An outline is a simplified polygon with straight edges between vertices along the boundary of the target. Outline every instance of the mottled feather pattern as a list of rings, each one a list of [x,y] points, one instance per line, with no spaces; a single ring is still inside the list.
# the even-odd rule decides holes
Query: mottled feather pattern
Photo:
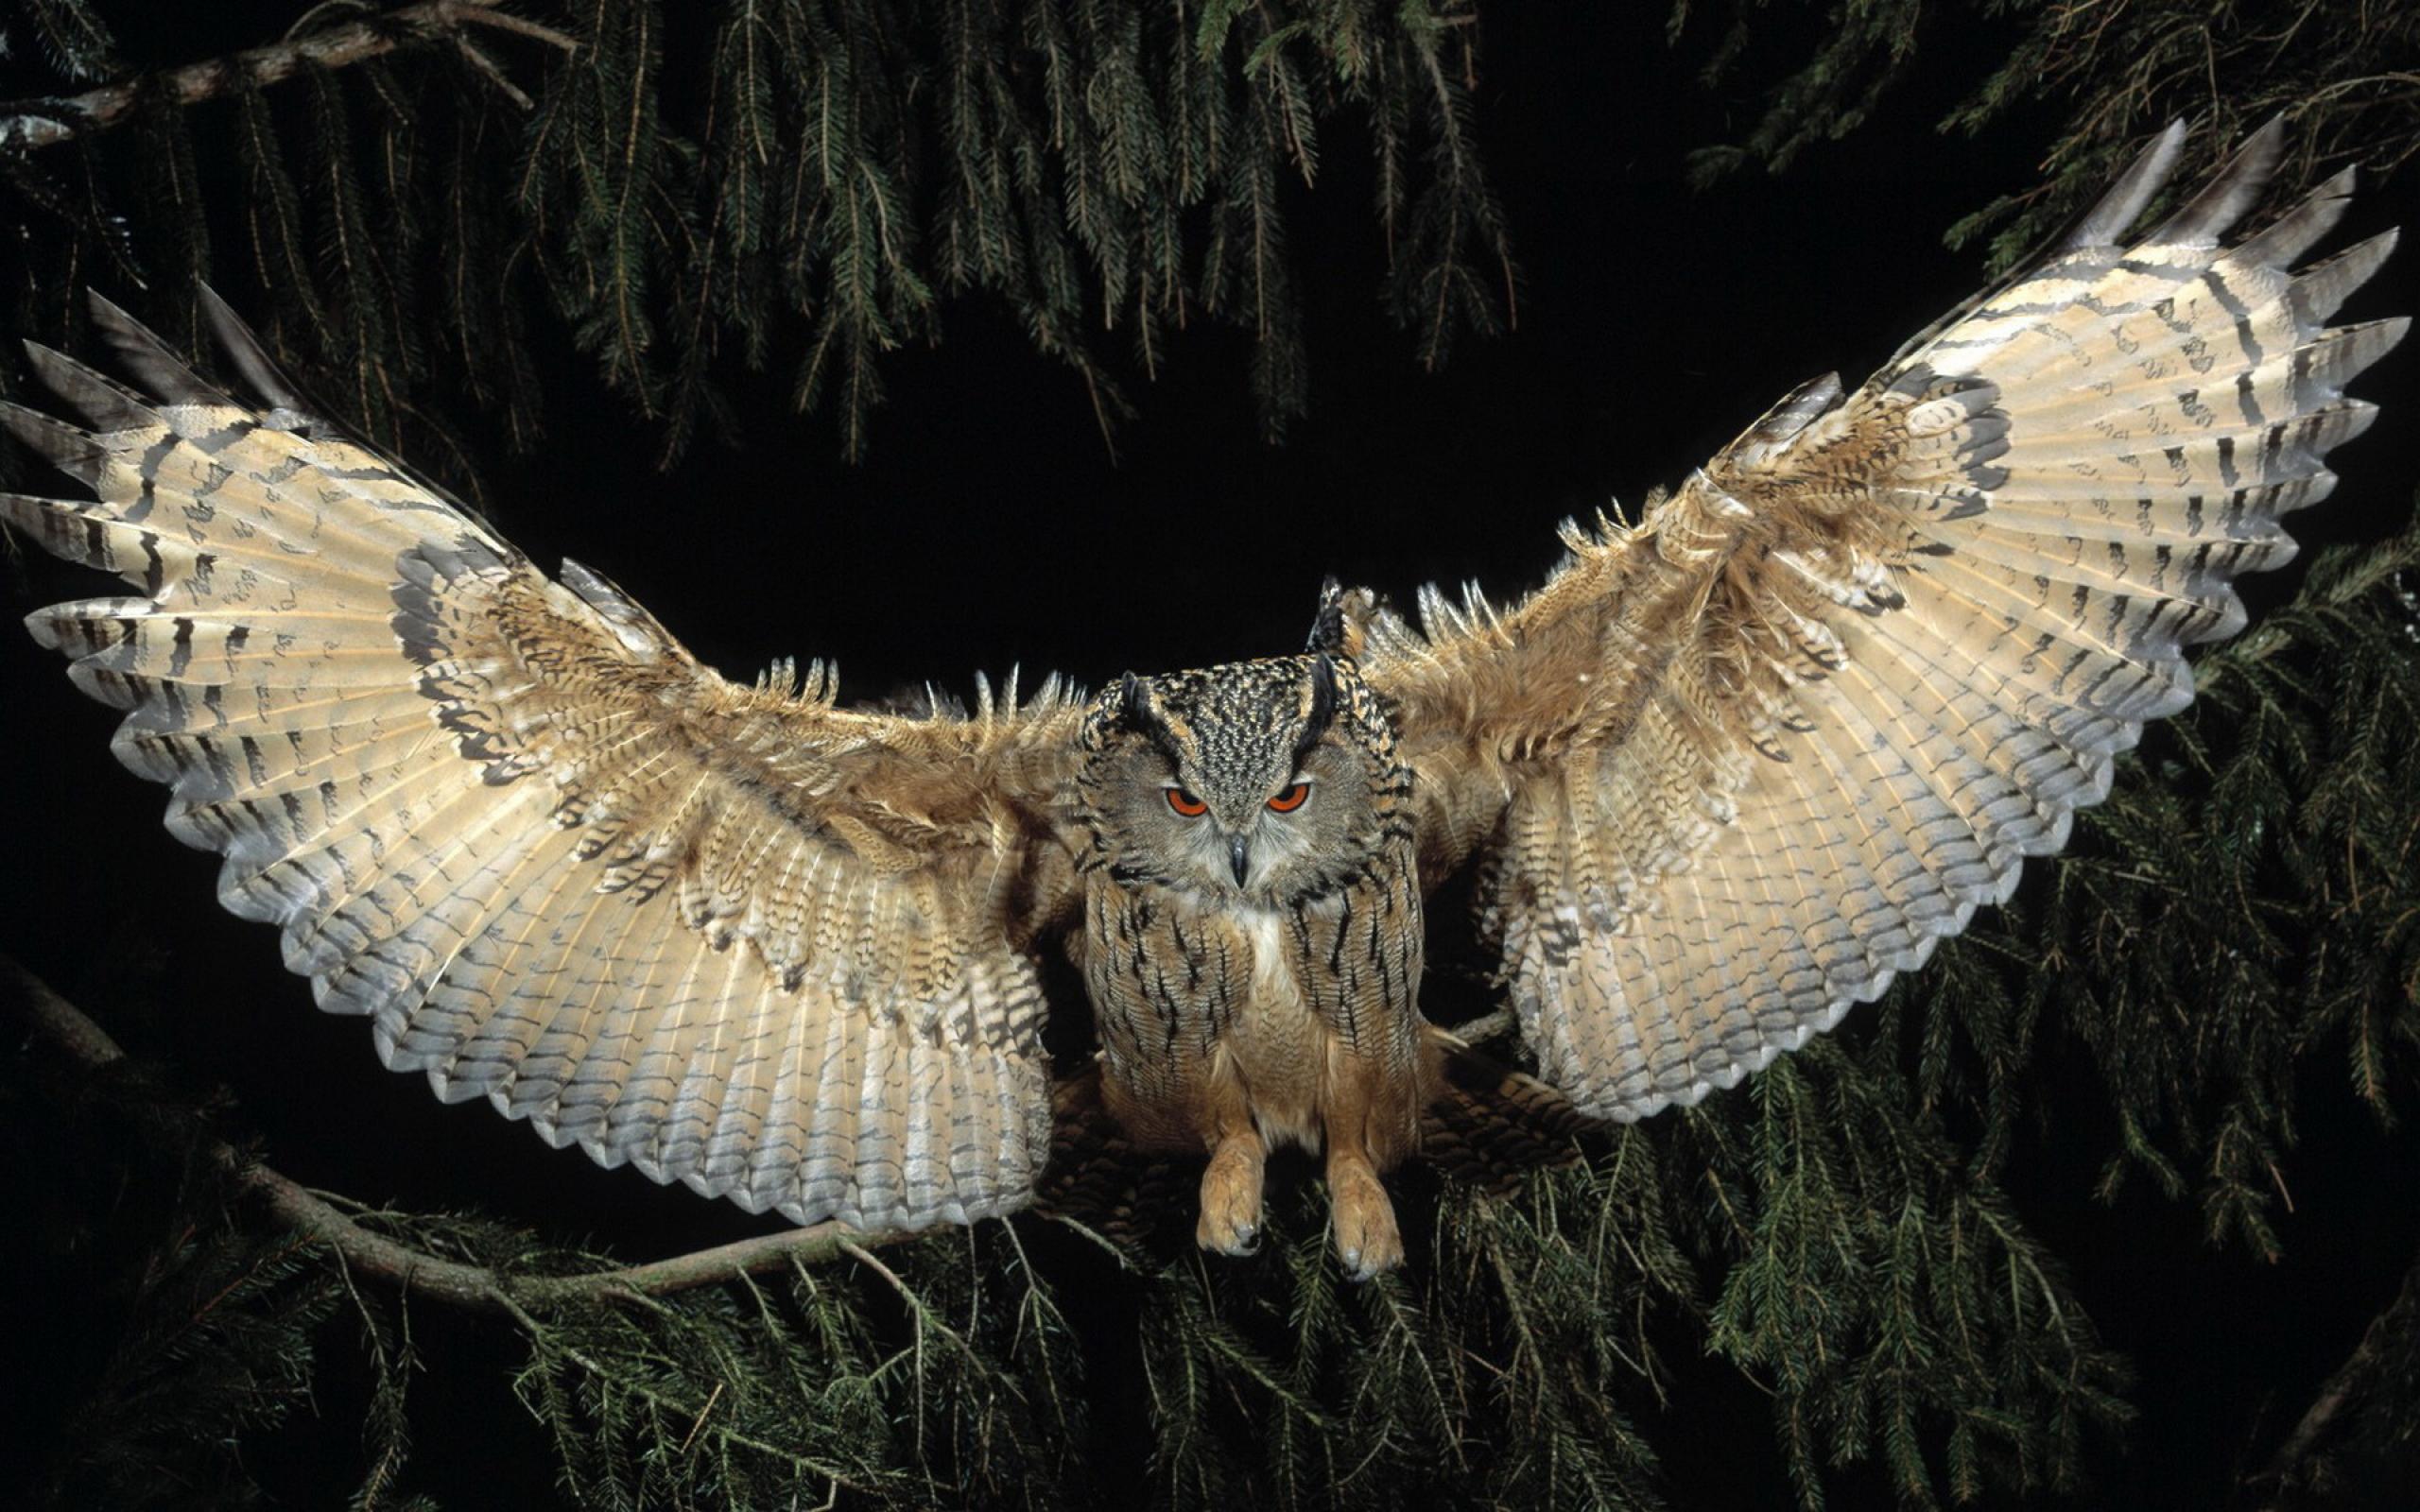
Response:
[[[9,497],[0,514],[58,554],[120,574],[147,595],[53,606],[28,622],[93,695],[129,712],[114,746],[127,765],[172,786],[171,831],[226,857],[219,896],[233,912],[282,925],[287,959],[330,1011],[370,1016],[389,1065],[424,1071],[447,1099],[484,1096],[561,1144],[804,1222],[835,1216],[873,1228],[967,1220],[1027,1201],[1050,1133],[1034,935],[1073,904],[1047,809],[1070,762],[1079,708],[1054,684],[1029,702],[983,700],[976,716],[914,719],[836,710],[829,679],[738,688],[701,667],[642,610],[578,563],[553,583],[460,507],[299,410],[281,383],[269,412],[238,404],[183,369],[149,334],[104,304],[95,318],[157,393],[146,398],[46,351],[37,368],[99,431],[16,409],[11,426],[99,496],[93,504]],[[250,378],[268,369],[223,309],[218,321]]]
[[[1417,1151],[1442,1058],[1418,1006],[1426,942],[1407,770],[1382,702],[1362,679],[1349,648],[1316,638],[1310,653],[1120,681],[1088,715],[1080,740],[1087,758],[1075,784],[1078,818],[1085,833],[1082,969],[1098,1035],[1101,1104],[1139,1150],[1206,1150],[1196,1237],[1206,1248],[1247,1253],[1259,1240],[1263,1163],[1270,1150],[1293,1144],[1323,1155],[1337,1251],[1349,1274],[1366,1279],[1402,1259],[1401,1234],[1379,1177]]]
[[[2244,620],[2231,579],[2291,558],[2280,516],[2327,495],[2326,451],[2366,428],[2374,410],[2341,388],[2405,334],[2402,318],[2328,329],[2324,322],[2392,249],[2390,233],[2296,273],[2291,266],[2337,220],[2352,183],[2348,169],[2257,235],[2222,247],[2279,156],[2275,125],[2252,137],[2203,192],[2150,232],[2122,239],[2180,153],[2175,128],[2047,260],[1923,335],[1852,394],[1826,377],[1793,394],[1635,525],[1566,532],[1571,559],[1516,609],[1426,600],[1422,631],[1363,601],[1369,679],[1394,702],[1419,788],[1425,868],[1432,882],[1480,851],[1482,921],[1504,947],[1503,974],[1544,1075],[1591,1112],[1628,1120],[1730,1085],[1876,995],[2014,885],[2022,859],[2062,847],[2074,811],[2106,796],[2113,756],[2192,696],[2185,647],[2235,633]],[[1511,797],[1492,833],[1461,817],[1500,789]]]
[[[1320,1148],[1316,1063],[1331,1035],[1348,1055],[1374,1057],[1397,1066],[1410,1096],[1421,1051],[1417,997],[1424,944],[1408,802],[1411,776],[1399,763],[1392,724],[1348,656],[1327,660],[1313,678],[1314,657],[1288,657],[1155,677],[1096,707],[1080,740],[1091,759],[1077,777],[1078,813],[1088,836],[1084,968],[1111,1092],[1145,1142],[1184,1146],[1212,1124],[1202,1106],[1234,1059],[1275,1068],[1292,1061],[1305,1086],[1262,1113],[1270,1128]],[[1279,890],[1249,897],[1205,897],[1164,859],[1126,843],[1106,810],[1109,755],[1121,741],[1161,740],[1205,771],[1291,768],[1305,747],[1333,735],[1353,752],[1365,803],[1356,833],[1328,851],[1304,857]],[[1381,1146],[1397,1158],[1416,1143],[1419,1106],[1415,1096]],[[1266,913],[1268,940],[1255,939],[1249,915]],[[1137,720],[1131,700],[1149,700],[1150,719]],[[1329,690],[1324,709],[1312,689]]]
[[[1097,886],[1089,894],[1087,976],[1106,1068],[1137,1138],[1159,1147],[1193,1148],[1206,1130],[1201,1106],[1232,1057],[1263,1071],[1254,1085],[1270,1098],[1261,1114],[1267,1131],[1317,1150],[1323,1142],[1315,1080],[1331,1036],[1343,1053],[1382,1059],[1400,1071],[1407,1099],[1380,1148],[1398,1160],[1416,1145],[1420,1107],[1416,1075],[1422,1029],[1415,1001],[1422,958],[1416,877],[1407,850],[1398,849],[1376,857],[1361,881],[1320,902],[1288,906],[1272,940],[1291,990],[1273,994],[1266,987],[1271,970],[1245,927],[1214,908],[1189,907],[1182,898],[1154,887]]]

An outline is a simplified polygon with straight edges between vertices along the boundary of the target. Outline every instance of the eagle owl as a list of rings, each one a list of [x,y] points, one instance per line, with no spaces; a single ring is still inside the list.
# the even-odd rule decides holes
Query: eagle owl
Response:
[[[1197,1235],[1223,1251],[1253,1246],[1266,1153],[1301,1144],[1324,1159],[1340,1258],[1366,1277],[1403,1254],[1382,1177],[1409,1155],[1470,1053],[1420,1016],[1426,900],[1463,871],[1537,1078],[1586,1116],[1631,1120],[1733,1085],[1918,965],[2107,792],[2114,756],[2192,695],[2184,648],[2242,626],[2231,578],[2290,558],[2280,517],[2328,493],[2325,455],[2374,418],[2342,386],[2401,337],[2406,321],[2325,324],[2390,252],[2391,233],[2296,269],[2347,202],[2349,169],[2249,238],[2226,242],[2280,155],[2273,123],[2162,222],[2128,236],[2183,149],[2174,126],[2039,263],[1920,335],[1853,392],[1827,375],[1792,393],[1634,524],[1565,527],[1564,564],[1515,607],[1424,593],[1418,628],[1365,592],[1328,588],[1303,654],[1114,681],[1089,700],[1061,683],[909,712],[841,706],[826,669],[726,682],[603,576],[569,560],[550,578],[469,510],[314,416],[226,307],[208,300],[243,399],[216,387],[125,315],[96,301],[95,321],[137,387],[35,348],[33,365],[81,424],[10,405],[7,422],[97,501],[0,497],[0,516],[58,555],[120,574],[140,592],[44,608],[28,621],[88,694],[126,711],[114,754],[172,789],[171,833],[224,856],[219,902],[281,928],[285,958],[329,1011],[369,1017],[381,1057],[614,1164],[796,1219],[898,1230],[1004,1212],[1030,1200],[1050,1148],[1054,1081],[1042,1040],[1046,952],[1079,967],[1098,1044],[1097,1100],[1137,1144],[1206,1154]]]

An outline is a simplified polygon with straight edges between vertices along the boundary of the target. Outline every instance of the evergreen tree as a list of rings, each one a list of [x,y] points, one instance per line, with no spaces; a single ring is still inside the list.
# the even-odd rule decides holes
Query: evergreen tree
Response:
[[[903,1242],[783,1232],[544,1162],[556,1205],[428,1145],[392,1152],[455,1211],[363,1206],[285,1175],[330,1163],[277,1139],[275,1100],[337,1082],[335,1125],[376,1142],[417,1085],[375,1088],[356,1024],[313,1024],[254,930],[194,924],[207,868],[135,882],[160,845],[148,789],[10,798],[26,836],[106,804],[141,813],[88,839],[77,938],[0,941],[0,999],[26,1015],[0,1085],[17,1189],[1,1320],[33,1495],[61,1507],[314,1503],[346,1487],[360,1506],[471,1505],[551,1482],[568,1503],[638,1507],[1270,1502],[1291,1506],[1948,1503],[2155,1501],[2125,1467],[2135,1414],[2197,1410],[2239,1505],[2364,1505],[2420,1491],[2420,1268],[2409,1106],[2420,1022],[2420,532],[2360,527],[2412,485],[2408,455],[2360,450],[2336,536],[2236,641],[2201,660],[2195,707],[2148,737],[2066,852],[1850,1025],[1698,1108],[1591,1138],[1582,1160],[1494,1194],[1409,1177],[1413,1266],[1363,1287],[1337,1274],[1311,1184],[1279,1186],[1271,1244],[1247,1263],[1194,1252],[1184,1172],[1143,1180],[1121,1211],[1023,1218]],[[345,419],[551,544],[660,539],[669,522],[768,532],[846,559],[865,547],[892,455],[961,444],[1027,466],[1020,436],[887,425],[883,397],[960,360],[1031,377],[1036,405],[1116,445],[1186,426],[1244,445],[1428,400],[1383,387],[1393,369],[1480,368],[1451,401],[1481,421],[1515,310],[1518,165],[1481,151],[1534,91],[1589,88],[1713,119],[1746,92],[1743,139],[1700,138],[1702,178],[1751,162],[1806,173],[1728,195],[1839,194],[1833,137],[1876,153],[1910,122],[2050,142],[2047,187],[1965,200],[2006,264],[2171,113],[2196,115],[2204,154],[2284,104],[2308,181],[2353,157],[2389,168],[2420,144],[2420,25],[2402,9],[2320,1],[2293,23],[2160,0],[2100,9],[1923,3],[1678,13],[1632,77],[1580,77],[1532,35],[1514,75],[1495,43],[1519,23],[1452,0],[1152,4],[1137,0],[593,0],[196,7],[16,0],[0,145],[10,330],[78,349],[82,286],[104,286],[198,351],[197,284],[219,286]],[[2256,1418],[2133,1367],[2087,1300],[2117,1246],[2141,1242],[2150,1290],[2310,1305],[2247,1274],[2356,1278],[2311,1370]],[[1320,524],[1253,518],[1253,549],[1197,557],[1179,501],[1128,557],[1102,543],[1132,503],[1019,522],[1083,564],[999,611],[1081,620],[1200,561],[1221,593]],[[1717,440],[1768,400],[1727,362],[1654,375]],[[275,1065],[233,1110],[187,1061],[199,1022]],[[988,642],[950,621],[877,671],[904,679],[973,662]],[[704,486],[727,443],[786,461],[785,497]],[[1446,958],[1431,1010],[1502,1036],[1487,988]],[[177,997],[170,970],[228,941],[224,1002]],[[1882,290],[1838,315],[1876,355],[1905,332]],[[601,480],[576,454],[638,444],[669,481]],[[747,606],[789,578],[753,557],[722,565]],[[1628,487],[1703,455],[1681,441],[1622,466]],[[12,602],[89,593],[19,562]],[[594,1225],[670,1260],[638,1263],[565,1235]],[[2335,1235],[2296,1222],[2295,1192],[2314,1212],[2375,1214]],[[1543,528],[1506,562],[1501,587],[1544,565]],[[1367,524],[1315,538],[1338,557],[1351,569]],[[935,529],[1008,540],[935,504]],[[549,1161],[499,1124],[500,1160]],[[1322,466],[1300,447],[1267,453],[1271,472]],[[0,662],[11,696],[52,667]],[[1534,504],[1593,507],[1566,476]],[[2325,1251],[2366,1242],[2401,1246],[2356,1264]],[[1435,570],[1410,542],[1389,570]],[[920,593],[956,603],[939,564]]]

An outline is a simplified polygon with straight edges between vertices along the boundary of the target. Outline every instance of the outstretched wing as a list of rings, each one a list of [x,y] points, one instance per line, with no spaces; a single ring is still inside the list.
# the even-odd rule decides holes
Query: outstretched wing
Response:
[[[2405,333],[2405,319],[2325,329],[2326,318],[2392,249],[2389,233],[2296,274],[2289,266],[2339,218],[2353,181],[2348,169],[2260,234],[2222,248],[2279,156],[2274,124],[2249,140],[2208,187],[2135,245],[2119,243],[2179,155],[2182,127],[2169,131],[2038,266],[1919,338],[1852,395],[1827,377],[1791,396],[1633,527],[1565,531],[1571,557],[1542,590],[1512,610],[1424,601],[1425,635],[1364,605],[1362,671],[1396,703],[1417,785],[1425,874],[1431,882],[1479,851],[1483,917],[1500,932],[1505,978],[1545,1076],[1595,1114],[1632,1119],[1730,1085],[1871,998],[2014,885],[2022,859],[2062,847],[2074,811],[2106,796],[2113,756],[2193,692],[2183,646],[2232,635],[2245,619],[2230,579],[2286,562],[2295,550],[2278,518],[2328,493],[2327,450],[2367,428],[2375,408],[2340,390]]]
[[[9,427],[98,495],[94,504],[0,495],[0,515],[60,556],[120,573],[143,593],[57,605],[28,617],[35,637],[73,657],[72,679],[94,697],[128,711],[112,747],[133,771],[173,785],[171,833],[225,856],[218,897],[232,912],[282,925],[285,958],[329,1011],[369,1016],[389,1066],[423,1070],[449,1101],[483,1095],[553,1142],[760,1210],[880,1229],[968,1220],[1024,1203],[1047,1154],[1050,1121],[1041,989],[1028,945],[1068,901],[1055,807],[1080,712],[1053,685],[1028,705],[984,703],[975,718],[908,718],[838,710],[820,667],[804,686],[735,686],[700,665],[643,610],[577,563],[553,582],[465,510],[306,414],[237,321],[212,300],[222,336],[267,407],[235,402],[197,378],[147,331],[98,300],[95,318],[149,393],[137,393],[38,347],[34,364],[89,429],[9,405]]]

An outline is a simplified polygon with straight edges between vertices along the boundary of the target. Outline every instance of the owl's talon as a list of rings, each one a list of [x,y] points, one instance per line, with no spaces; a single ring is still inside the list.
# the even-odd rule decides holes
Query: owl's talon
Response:
[[[1328,1173],[1336,1250],[1349,1280],[1363,1283],[1401,1264],[1405,1256],[1402,1240],[1390,1199],[1374,1169],[1361,1161],[1331,1160]]]
[[[1249,1256],[1258,1249],[1261,1221],[1264,1147],[1256,1135],[1241,1135],[1219,1142],[1201,1185],[1197,1242],[1202,1248],[1236,1257]]]
[[[1260,1236],[1257,1222],[1234,1222],[1231,1215],[1224,1216],[1215,1213],[1206,1201],[1197,1227],[1197,1242],[1201,1248],[1236,1258],[1247,1257],[1258,1252]]]

